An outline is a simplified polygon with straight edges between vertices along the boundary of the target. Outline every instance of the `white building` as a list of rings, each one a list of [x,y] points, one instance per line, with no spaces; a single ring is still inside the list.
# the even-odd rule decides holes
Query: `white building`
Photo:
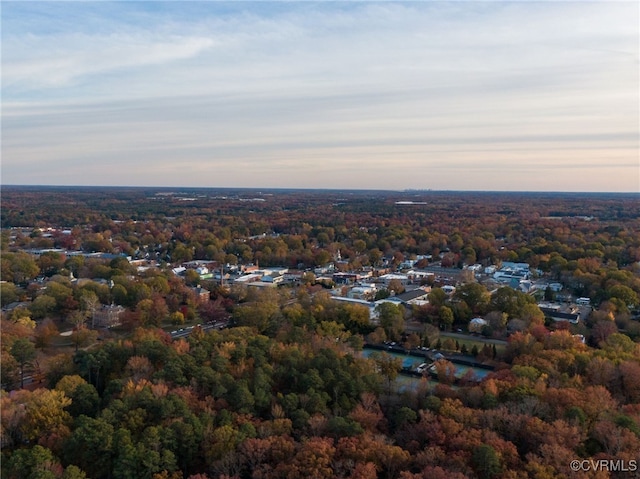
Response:
[[[382,282],[386,285],[388,285],[391,281],[396,280],[400,282],[401,284],[405,285],[407,284],[409,280],[408,275],[404,274],[399,274],[389,273],[380,276],[378,280]]]
[[[372,284],[361,284],[356,286],[355,286],[348,291],[347,297],[357,299],[370,299],[374,297],[378,289]]]

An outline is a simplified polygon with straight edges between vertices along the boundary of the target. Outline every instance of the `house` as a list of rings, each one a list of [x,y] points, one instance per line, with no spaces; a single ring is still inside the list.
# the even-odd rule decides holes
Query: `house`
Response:
[[[548,286],[551,290],[552,291],[557,293],[558,292],[562,291],[563,287],[564,286],[560,283],[554,282],[555,283],[550,283]]]
[[[513,280],[519,281],[528,279],[528,273],[520,271],[509,271],[501,270],[493,273],[493,279],[499,282],[505,283],[509,283]]]
[[[101,307],[95,310],[91,319],[93,326],[97,328],[109,328],[121,325],[121,317],[126,310],[123,306],[117,305],[102,305]]]
[[[317,266],[314,270],[314,274],[318,275],[322,275],[330,273],[333,273],[335,270],[335,266],[332,262],[328,264],[318,267]]]
[[[484,327],[488,325],[488,322],[484,319],[479,317],[475,317],[477,318],[473,318],[469,323],[469,327],[468,325],[469,332],[477,333],[481,333]]]
[[[241,272],[244,273],[250,273],[255,272],[259,270],[259,266],[257,265],[250,264],[248,265],[242,265],[241,268]]]
[[[302,279],[305,273],[305,271],[299,270],[290,270],[283,274],[284,281],[292,283],[299,283]]]
[[[398,265],[398,269],[403,270],[409,269],[413,268],[417,261],[418,260],[405,260]]]
[[[263,274],[263,275],[276,276],[281,276],[288,272],[289,268],[280,266],[275,266],[273,267],[265,268],[261,270]],[[258,272],[260,271],[255,271]]]
[[[195,294],[196,300],[198,303],[202,303],[206,302],[210,300],[210,291],[206,289],[199,286],[196,287],[191,289],[193,290]]]
[[[182,266],[178,267],[176,267],[172,269],[172,272],[177,276],[183,276],[186,271],[186,268]]]
[[[525,280],[529,279],[530,273],[530,268],[529,264],[525,263],[503,262],[501,268],[493,273],[493,277],[496,281],[501,282],[508,283],[515,279],[520,280]]]
[[[217,272],[213,274],[213,278],[212,279],[221,284],[221,285],[229,282],[231,278],[231,277],[229,273],[221,274],[221,272]]]
[[[431,288],[417,288],[415,289],[406,291],[402,293],[396,295],[395,298],[401,301],[406,304],[415,304],[419,305],[428,303],[427,297],[430,292]]]
[[[528,280],[524,280],[519,282],[518,287],[519,290],[527,294],[531,294],[536,288],[536,286],[532,281]]]
[[[455,293],[456,289],[454,286],[449,285],[445,285],[441,288],[448,296],[452,296]]]
[[[6,305],[2,307],[2,312],[8,313],[13,311],[16,309],[24,308],[25,310],[32,303],[30,302],[18,301],[20,302],[13,302]]]
[[[327,276],[318,276],[315,281],[317,285],[318,284],[328,286],[332,285],[333,282],[334,284],[333,277]]]
[[[337,284],[352,284],[362,279],[361,275],[354,273],[339,272],[333,274],[332,277],[333,281]]]
[[[559,306],[553,305],[539,304],[538,306],[545,316],[557,322],[562,321],[567,321],[573,324],[577,324],[580,318],[580,314],[576,312],[562,312]]]
[[[527,263],[520,263],[512,262],[504,261],[501,266],[501,270],[506,271],[514,271],[529,272],[531,266]]]
[[[427,369],[429,365],[426,363],[422,363],[416,368],[416,372],[420,373],[424,373]]]

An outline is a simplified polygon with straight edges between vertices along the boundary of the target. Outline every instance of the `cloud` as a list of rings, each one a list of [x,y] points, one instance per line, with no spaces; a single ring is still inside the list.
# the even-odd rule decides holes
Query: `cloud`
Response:
[[[50,39],[45,36],[39,37],[32,37],[19,48],[14,44],[16,51],[29,52],[25,57],[9,59],[3,69],[3,82],[8,89],[31,90],[46,88],[71,86],[83,81],[91,81],[91,76],[116,72],[123,69],[137,69],[157,65],[161,65],[196,56],[214,45],[214,41],[208,38],[181,36],[156,38],[144,35],[118,34],[96,37],[83,34],[71,34],[56,38],[56,45],[50,45]]]
[[[58,180],[133,184],[207,182],[224,185],[314,186],[353,182],[352,187],[402,186],[419,187],[422,179],[436,171],[444,189],[479,181],[499,186],[499,178],[515,178],[543,188],[544,171],[559,171],[567,184],[572,169],[582,168],[592,175],[584,187],[600,189],[605,173],[599,164],[614,163],[626,168],[623,181],[613,187],[633,190],[638,144],[638,6],[633,4],[501,2],[311,3],[130,2],[97,4],[60,3],[57,12],[46,2],[3,21],[3,182],[31,183],[58,176],[45,173],[68,166],[72,176]],[[465,169],[477,172],[472,181],[460,176]],[[50,25],[38,19],[37,13],[52,15]]]

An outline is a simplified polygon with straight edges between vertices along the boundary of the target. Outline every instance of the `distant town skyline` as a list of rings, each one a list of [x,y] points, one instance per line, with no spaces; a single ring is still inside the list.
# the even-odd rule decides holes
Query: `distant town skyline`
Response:
[[[635,2],[460,2],[224,2],[212,1],[22,2],[2,1],[2,149],[1,184],[50,185],[282,188],[640,192],[639,3]]]

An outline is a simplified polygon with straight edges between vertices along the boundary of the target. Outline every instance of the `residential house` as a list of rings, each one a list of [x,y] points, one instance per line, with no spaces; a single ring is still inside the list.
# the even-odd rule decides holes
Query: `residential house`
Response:
[[[562,311],[560,305],[554,305],[543,303],[537,305],[538,306],[545,316],[557,322],[563,321],[567,321],[573,324],[577,324],[579,322],[580,316],[579,312],[573,310],[565,312],[566,311]]]
[[[481,333],[484,327],[488,324],[486,320],[482,318],[478,317],[477,317],[470,320],[468,328],[469,332],[476,333]]]
[[[94,311],[90,319],[93,326],[97,328],[109,328],[121,325],[121,318],[126,310],[123,306],[117,305],[103,305]]]
[[[195,294],[196,301],[199,303],[204,303],[209,301],[210,299],[210,291],[198,285],[197,287],[192,288]]]
[[[332,280],[337,284],[352,284],[362,279],[361,275],[357,273],[337,272],[332,275]]]

